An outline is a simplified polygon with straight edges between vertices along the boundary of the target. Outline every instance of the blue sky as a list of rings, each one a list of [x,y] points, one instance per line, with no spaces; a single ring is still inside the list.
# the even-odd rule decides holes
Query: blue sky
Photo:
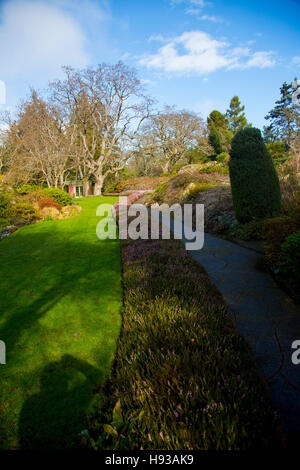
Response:
[[[216,0],[212,1],[200,0],[6,0],[0,0],[0,79],[5,82],[7,95],[5,106],[13,110],[20,99],[26,96],[30,86],[42,89],[47,86],[48,81],[61,76],[61,65],[71,65],[78,68],[103,62],[114,63],[121,59],[127,64],[136,68],[149,93],[158,100],[160,106],[167,104],[199,112],[204,119],[215,108],[225,113],[232,95],[238,94],[246,109],[247,119],[260,129],[265,124],[264,117],[279,96],[279,88],[284,81],[292,81],[296,75],[300,78],[300,49],[299,32],[300,0],[273,1],[263,0]]]

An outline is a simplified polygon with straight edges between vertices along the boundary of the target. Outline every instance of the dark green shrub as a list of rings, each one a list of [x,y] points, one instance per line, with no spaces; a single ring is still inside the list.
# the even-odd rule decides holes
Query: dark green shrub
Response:
[[[13,201],[14,202],[9,201],[4,208],[3,204],[0,210],[0,220],[2,221],[1,226],[9,225],[21,225],[29,223],[35,220],[37,216],[36,210],[34,208],[30,203],[19,200]]]
[[[12,224],[10,224],[10,219],[0,218],[0,231],[4,229],[6,227]]]
[[[280,164],[287,160],[288,156],[288,147],[286,143],[284,142],[268,142],[270,143],[266,143],[266,146],[268,151],[271,156],[272,160],[273,160],[275,165]]]
[[[37,214],[35,209],[34,208],[30,203],[21,201],[17,201],[15,205],[11,205],[11,219],[10,219],[12,224],[15,225],[26,223],[29,223],[33,221],[37,218]]]
[[[4,192],[2,193],[0,193],[0,218],[4,218],[5,216],[5,214],[10,203],[10,197]]]
[[[10,223],[10,221],[11,217],[15,214],[15,202],[13,193],[12,193],[8,191],[3,191],[0,195],[0,218],[2,221],[2,226],[11,224]]]
[[[38,190],[42,188],[41,187],[37,185],[28,183],[24,184],[23,184],[17,188],[16,187],[16,191],[17,193],[22,195],[30,193]]]
[[[297,231],[300,227],[300,220],[297,220],[297,214],[295,214],[295,218],[286,216],[277,217],[264,221],[263,228],[263,238],[265,243],[265,247],[266,259],[269,265],[272,266],[278,263],[280,255],[282,245],[288,236],[292,234]]]
[[[242,240],[262,240],[263,236],[263,221],[259,220],[253,220],[245,224],[237,224],[239,225],[233,227],[230,231],[230,233],[233,237],[238,238]]]
[[[280,189],[278,177],[271,158],[263,141],[260,130],[255,128],[247,128],[238,132],[232,141],[232,147],[230,154],[229,168],[234,209],[237,220],[242,223],[248,222],[254,219],[261,219],[274,216],[278,214],[280,209]]]
[[[201,148],[197,147],[195,148],[191,148],[187,151],[186,156],[186,160],[188,164],[196,164],[201,162],[203,163],[211,161],[211,160],[210,156],[206,154],[201,151]],[[177,165],[174,165],[174,169],[178,170],[179,169]]]
[[[226,152],[223,152],[219,154],[216,157],[216,161],[219,163],[228,163],[229,159],[230,159],[230,155]]]
[[[289,276],[300,279],[300,230],[299,230],[293,234],[288,236],[282,246],[280,257],[280,261],[279,265],[282,271]]]
[[[217,155],[221,153],[222,153],[222,146],[221,139],[217,131],[213,128],[210,132],[209,137],[209,141],[210,145],[214,148],[216,156]]]
[[[64,206],[72,204],[73,200],[71,195],[65,191],[57,188],[47,188],[43,190],[43,193],[47,196],[55,200],[60,206]]]
[[[116,183],[105,186],[105,191],[103,192],[108,193],[112,193],[116,192],[115,189],[115,184]]]

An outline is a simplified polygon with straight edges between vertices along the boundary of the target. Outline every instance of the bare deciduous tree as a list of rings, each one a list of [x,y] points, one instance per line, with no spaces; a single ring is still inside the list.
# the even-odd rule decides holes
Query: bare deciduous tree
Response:
[[[7,132],[5,142],[7,158],[7,165],[10,172],[14,174],[14,179],[24,181],[35,179],[39,181],[45,181],[49,187],[63,187],[64,185],[66,172],[72,168],[73,163],[72,161],[75,138],[75,128],[69,126],[65,123],[59,107],[47,103],[38,96],[37,92],[33,89],[30,99],[26,101],[20,106],[17,121],[11,122]]]
[[[57,81],[51,84],[53,99],[57,101],[65,108],[68,119],[76,129],[80,141],[81,155],[79,155],[80,168],[85,178],[89,175],[93,175],[95,181],[94,194],[100,196],[104,181],[107,175],[121,170],[130,156],[134,140],[142,122],[149,114],[149,108],[152,101],[144,95],[143,89],[135,71],[120,62],[115,65],[101,64],[95,69],[90,68],[79,71],[69,67],[65,67],[66,79]]]
[[[164,172],[168,173],[177,162],[184,157],[189,148],[197,145],[199,138],[204,135],[205,129],[204,121],[195,113],[182,110],[178,111],[173,107],[166,106],[162,112],[150,117],[147,122],[143,127],[143,132],[140,137],[141,147],[144,152],[156,160],[162,167]]]

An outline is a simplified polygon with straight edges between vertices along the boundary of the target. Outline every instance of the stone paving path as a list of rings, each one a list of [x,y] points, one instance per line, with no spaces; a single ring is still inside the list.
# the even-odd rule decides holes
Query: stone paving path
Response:
[[[228,309],[231,313],[238,329],[252,346],[259,367],[268,382],[274,407],[277,411],[280,417],[283,429],[288,439],[288,448],[299,448],[300,442],[300,365],[293,365],[291,358],[294,351],[291,347],[293,341],[300,340],[300,309],[293,302],[277,285],[268,273],[256,269],[256,262],[262,254],[206,233],[203,249],[190,251],[191,256],[205,268],[211,279],[222,294]],[[183,236],[182,241],[187,241]]]

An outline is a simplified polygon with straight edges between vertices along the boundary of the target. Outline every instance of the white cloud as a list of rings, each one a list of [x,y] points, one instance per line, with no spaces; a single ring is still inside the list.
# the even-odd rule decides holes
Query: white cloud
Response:
[[[201,14],[202,10],[201,8],[197,8],[191,7],[186,10],[186,13],[190,15],[199,16]]]
[[[275,52],[271,51],[260,51],[251,53],[250,49],[246,48],[235,48],[233,54],[233,61],[231,65],[229,65],[228,70],[236,69],[240,69],[240,70],[249,68],[253,67],[262,68],[260,69],[271,67],[276,65],[276,61],[274,57]],[[239,60],[243,57],[248,59],[244,61]]]
[[[183,4],[187,6],[186,13],[191,15],[195,15],[198,16],[206,5],[210,4],[210,2],[206,2],[205,0],[171,0],[171,5],[174,5]]]
[[[154,34],[152,35],[148,38],[149,43],[150,42],[167,42],[171,39],[167,38],[161,34]]]
[[[276,64],[276,61],[273,56],[274,56],[274,52],[272,51],[266,52],[268,51],[260,51],[254,53],[251,58],[247,61],[246,66],[247,67],[252,67],[265,68],[273,66]]]
[[[233,48],[224,40],[218,40],[211,37],[208,33],[200,31],[189,31],[169,41],[158,49],[157,53],[144,55],[139,61],[141,65],[170,73],[194,74],[207,74],[223,68],[228,70],[235,68],[243,69],[251,67],[265,68],[275,65],[275,61],[272,51],[261,51],[252,53],[249,48],[243,48],[239,47]]]
[[[198,31],[194,31],[184,33],[160,48],[157,54],[147,55],[140,60],[140,63],[150,68],[154,68],[163,70],[167,72],[182,72],[186,73],[195,72],[202,74],[208,73],[225,66],[229,64],[228,60],[219,53],[219,50],[226,46],[226,42],[220,42],[212,38],[206,33]],[[185,52],[179,55],[178,47],[183,47]]]
[[[202,15],[200,19],[206,21],[208,21],[216,23],[222,23],[225,21],[221,18],[216,16],[213,16],[205,14],[206,15]]]
[[[295,56],[294,58],[293,56],[292,63],[293,65],[300,66],[300,56]]]
[[[212,2],[204,0],[171,0],[171,4],[172,6],[180,4],[186,5],[186,8],[185,13],[191,15],[198,17],[198,19],[205,21],[208,21],[216,23],[223,23],[224,21],[223,19],[217,16],[204,14],[200,16],[203,12],[204,7],[208,6],[212,6]]]
[[[208,3],[204,0],[171,0],[171,3],[172,5],[181,4],[183,3],[186,4],[200,8],[202,8]]]
[[[41,1],[27,1],[13,0],[2,5],[2,15],[0,29],[0,78],[26,78],[31,77],[38,73],[46,76],[59,71],[62,65],[85,66],[90,60],[85,48],[86,40],[81,28],[69,12],[60,8],[53,3]],[[57,3],[58,5],[66,2]]]
[[[232,56],[237,58],[246,57],[250,55],[250,49],[246,47],[234,47],[231,52]]]

